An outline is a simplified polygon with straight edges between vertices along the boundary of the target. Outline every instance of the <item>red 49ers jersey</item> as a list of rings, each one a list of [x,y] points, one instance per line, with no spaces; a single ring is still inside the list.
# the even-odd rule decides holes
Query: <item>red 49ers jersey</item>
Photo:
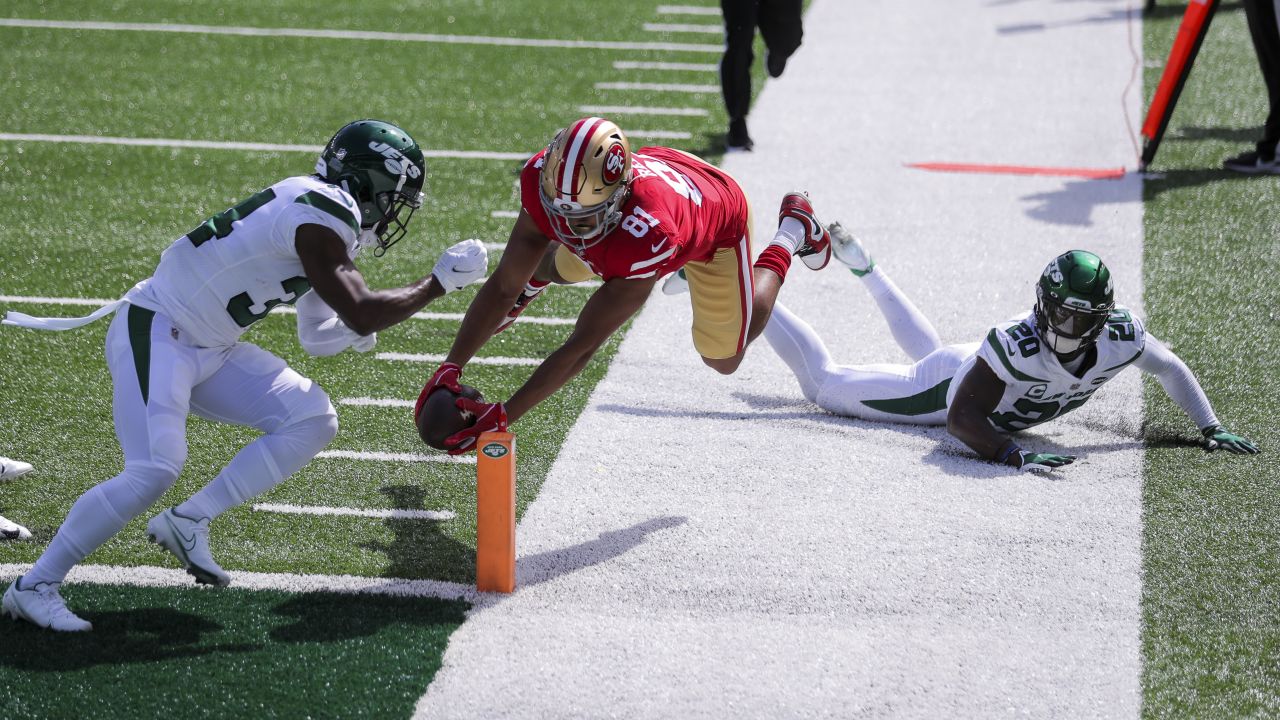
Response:
[[[620,225],[598,242],[577,254],[602,280],[660,277],[676,270],[691,261],[708,261],[717,249],[735,246],[747,231],[748,207],[746,197],[733,179],[721,170],[687,153],[664,147],[647,147],[633,153],[633,178],[628,199],[622,208],[623,219]],[[522,206],[545,236],[556,239],[539,195],[539,172],[543,163],[544,150],[528,160],[520,178]]]

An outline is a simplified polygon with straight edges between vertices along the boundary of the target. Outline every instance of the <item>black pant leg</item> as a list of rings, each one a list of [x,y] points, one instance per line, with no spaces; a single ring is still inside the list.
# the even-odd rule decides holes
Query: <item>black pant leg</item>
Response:
[[[726,32],[726,45],[720,68],[722,88],[727,113],[731,122],[744,119],[747,115],[751,99],[751,66],[754,60],[753,47],[757,17],[758,0],[721,0]]]
[[[1276,14],[1275,0],[1243,0],[1248,24],[1264,81],[1268,90],[1269,111],[1264,127],[1263,137],[1258,144],[1258,152],[1266,156],[1273,156],[1280,138],[1280,25]]]
[[[803,34],[802,22],[803,0],[760,0],[758,24],[764,41],[771,55],[775,54],[782,59],[789,58],[801,45]]]

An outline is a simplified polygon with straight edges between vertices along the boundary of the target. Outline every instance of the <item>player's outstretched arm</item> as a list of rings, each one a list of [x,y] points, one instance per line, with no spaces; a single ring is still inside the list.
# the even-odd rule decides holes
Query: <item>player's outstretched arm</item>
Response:
[[[1005,390],[1005,384],[980,356],[962,380],[948,411],[948,431],[984,458],[1024,470],[1046,471],[1069,464],[1075,460],[1074,456],[1027,452],[1021,449],[1014,440],[996,431],[987,418],[997,408]]]
[[[1148,334],[1145,340],[1143,353],[1135,363],[1136,367],[1156,377],[1169,397],[1184,410],[1200,430],[1204,439],[1203,446],[1206,452],[1222,449],[1237,454],[1255,454],[1261,451],[1256,445],[1247,439],[1228,431],[1219,421],[1206,395],[1191,371],[1182,360],[1160,341]]]
[[[606,282],[587,302],[579,316],[573,332],[563,345],[547,357],[507,403],[480,403],[464,398],[457,400],[458,407],[477,416],[475,424],[447,438],[445,444],[455,447],[449,454],[459,454],[470,450],[481,433],[492,430],[502,430],[559,389],[582,370],[606,340],[643,305],[656,283],[656,277],[642,280],[615,279]]]
[[[367,335],[402,322],[433,300],[456,288],[440,282],[431,274],[405,287],[382,290],[371,290],[348,255],[346,247],[336,233],[320,225],[305,224],[299,227],[295,239],[295,247],[312,288],[321,299],[336,312],[346,326],[360,335]],[[467,241],[451,248],[450,252],[462,252],[469,256],[469,271],[477,277],[482,276],[487,263],[487,257],[482,245],[475,241]],[[451,278],[456,282],[464,273],[460,270]]]
[[[462,368],[490,338],[532,276],[546,252],[550,240],[541,233],[531,218],[522,210],[513,228],[506,247],[497,267],[483,285],[469,306],[446,359],[447,362]]]

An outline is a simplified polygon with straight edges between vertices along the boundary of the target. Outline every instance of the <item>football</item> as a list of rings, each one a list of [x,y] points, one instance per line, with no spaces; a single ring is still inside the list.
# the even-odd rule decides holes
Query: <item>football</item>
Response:
[[[423,442],[436,449],[443,450],[451,449],[444,440],[453,434],[474,424],[476,417],[471,413],[462,411],[456,407],[455,402],[461,396],[483,402],[482,394],[474,387],[462,385],[462,395],[457,394],[446,388],[439,388],[429,396],[417,420],[418,433]]]

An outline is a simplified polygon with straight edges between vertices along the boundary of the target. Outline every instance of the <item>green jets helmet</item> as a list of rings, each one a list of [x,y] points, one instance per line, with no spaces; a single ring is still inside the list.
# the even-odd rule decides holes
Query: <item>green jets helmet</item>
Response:
[[[375,120],[359,120],[342,127],[327,143],[316,164],[316,174],[325,181],[343,188],[357,201],[361,212],[361,245],[376,245],[375,254],[380,255],[405,235],[410,218],[422,204],[426,169],[423,152],[406,131],[392,124]]]
[[[1065,360],[1077,357],[1091,347],[1101,333],[1114,306],[1113,281],[1109,270],[1098,256],[1088,251],[1074,250],[1058,256],[1044,269],[1037,286],[1036,321],[1041,338],[1054,353]]]

